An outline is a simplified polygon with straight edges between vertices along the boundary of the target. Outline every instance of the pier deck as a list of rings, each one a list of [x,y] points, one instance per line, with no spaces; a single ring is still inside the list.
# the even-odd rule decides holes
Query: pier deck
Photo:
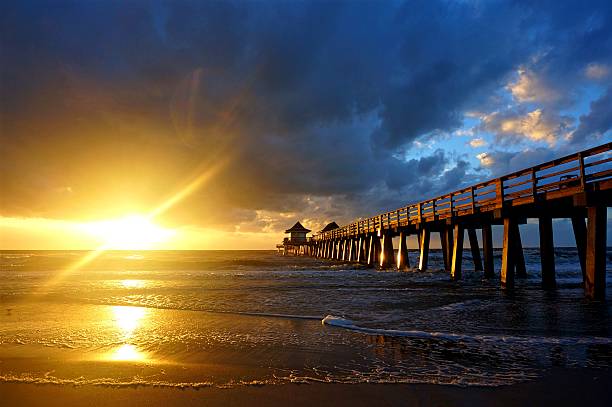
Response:
[[[420,249],[419,269],[427,269],[430,236],[431,232],[439,232],[446,268],[454,280],[460,280],[464,235],[467,230],[476,269],[483,271],[485,277],[494,276],[491,226],[497,224],[504,226],[502,261],[500,276],[502,288],[513,289],[515,278],[527,275],[518,225],[526,222],[527,218],[539,218],[542,284],[545,289],[555,288],[554,250],[552,218],[571,218],[582,269],[586,297],[605,298],[607,208],[612,203],[612,142],[436,197],[364,219],[357,220],[347,225],[315,235],[307,250],[302,252],[316,257],[358,262],[383,268],[395,267],[402,269],[409,266],[405,239],[409,235],[417,235]],[[476,229],[481,229],[484,259],[481,259]],[[392,237],[400,237],[397,257],[394,252]]]

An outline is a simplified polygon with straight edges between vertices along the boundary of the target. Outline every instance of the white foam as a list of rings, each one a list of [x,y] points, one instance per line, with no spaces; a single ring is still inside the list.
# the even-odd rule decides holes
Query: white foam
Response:
[[[60,378],[53,376],[48,372],[41,377],[33,374],[20,374],[22,375],[6,374],[0,375],[0,382],[11,383],[20,383],[45,385],[61,385],[82,386],[87,385],[119,388],[124,387],[139,387],[144,386],[174,388],[182,389],[191,388],[197,389],[199,388],[216,386],[211,382],[180,382],[156,381],[146,380],[137,376],[129,380],[123,380],[108,378],[97,378],[87,379],[83,377],[73,378]]]
[[[508,343],[541,344],[576,345],[593,345],[591,344],[605,345],[612,344],[612,338],[598,337],[547,337],[525,336],[489,335],[467,335],[438,332],[431,332],[416,330],[404,330],[382,329],[362,327],[354,324],[353,321],[332,315],[328,315],[321,320],[322,324],[360,332],[371,335],[378,335],[396,337],[402,337],[420,339],[437,339],[455,342],[493,342]]]
[[[323,325],[328,325],[342,327],[349,329],[357,328],[352,321],[331,315],[327,315],[327,316],[323,318],[321,322],[322,322]]]

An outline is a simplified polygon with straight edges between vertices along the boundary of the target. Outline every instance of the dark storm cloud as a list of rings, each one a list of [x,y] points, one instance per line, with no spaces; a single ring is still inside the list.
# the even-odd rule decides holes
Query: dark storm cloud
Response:
[[[577,143],[583,142],[590,139],[600,139],[606,131],[612,128],[612,87],[606,90],[605,94],[598,99],[591,103],[590,110],[588,114],[580,116],[580,123],[577,129],[572,135],[572,142]]]
[[[319,209],[350,217],[459,187],[475,174],[465,160],[439,151],[424,151],[421,158],[404,160],[399,152],[412,149],[413,140],[460,127],[465,111],[493,103],[491,98],[521,66],[560,81],[579,74],[587,63],[610,63],[610,7],[604,3],[569,3],[412,1],[408,2],[206,2],[14,1],[0,5],[1,87],[2,215],[66,217],[81,213],[84,207],[104,210],[135,196],[150,206],[217,159],[227,158],[228,164],[174,216],[185,221],[223,224],[254,219],[253,209],[286,212],[306,210],[305,197],[334,197],[344,205]],[[582,118],[577,137],[586,132],[605,132],[607,112],[603,102]],[[418,187],[419,196],[406,193]]]

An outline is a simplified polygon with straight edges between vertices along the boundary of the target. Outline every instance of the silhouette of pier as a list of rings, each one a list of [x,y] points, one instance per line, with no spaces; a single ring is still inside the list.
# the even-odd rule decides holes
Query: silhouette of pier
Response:
[[[538,218],[543,289],[552,289],[556,286],[553,231],[553,218],[570,218],[575,236],[586,297],[600,299],[605,297],[606,275],[606,243],[607,209],[612,201],[612,142],[557,159],[446,194],[318,233],[307,241],[295,243],[295,252],[320,258],[357,262],[375,267],[405,269],[410,267],[406,239],[410,235],[417,235],[419,246],[418,269],[427,270],[431,233],[439,233],[445,266],[453,280],[461,280],[464,237],[466,230],[475,268],[482,271],[484,277],[491,278],[495,274],[493,258],[492,225],[503,225],[503,248],[500,274],[501,286],[505,289],[513,289],[516,278],[525,277],[527,273],[519,228],[529,218]],[[476,231],[480,230],[483,249],[482,258]],[[393,237],[400,237],[396,255],[393,243]]]

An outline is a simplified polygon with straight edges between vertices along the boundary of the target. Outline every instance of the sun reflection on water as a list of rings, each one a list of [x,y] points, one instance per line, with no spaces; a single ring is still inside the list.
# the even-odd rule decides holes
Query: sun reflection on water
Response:
[[[127,279],[125,280],[121,280],[120,285],[124,288],[142,288],[146,285],[144,280],[132,279]]]
[[[111,306],[113,321],[121,333],[121,340],[123,344],[116,348],[106,355],[105,359],[115,361],[144,361],[148,359],[146,354],[142,352],[132,343],[134,334],[145,322],[148,315],[148,309],[143,307],[123,306]]]
[[[143,361],[147,359],[146,355],[138,350],[135,345],[129,344],[124,344],[112,351],[109,356],[109,359],[115,361]]]
[[[143,320],[147,313],[147,309],[142,307],[122,306],[113,306],[112,309],[115,322],[122,332],[125,339],[129,339],[137,328],[141,327]]]

